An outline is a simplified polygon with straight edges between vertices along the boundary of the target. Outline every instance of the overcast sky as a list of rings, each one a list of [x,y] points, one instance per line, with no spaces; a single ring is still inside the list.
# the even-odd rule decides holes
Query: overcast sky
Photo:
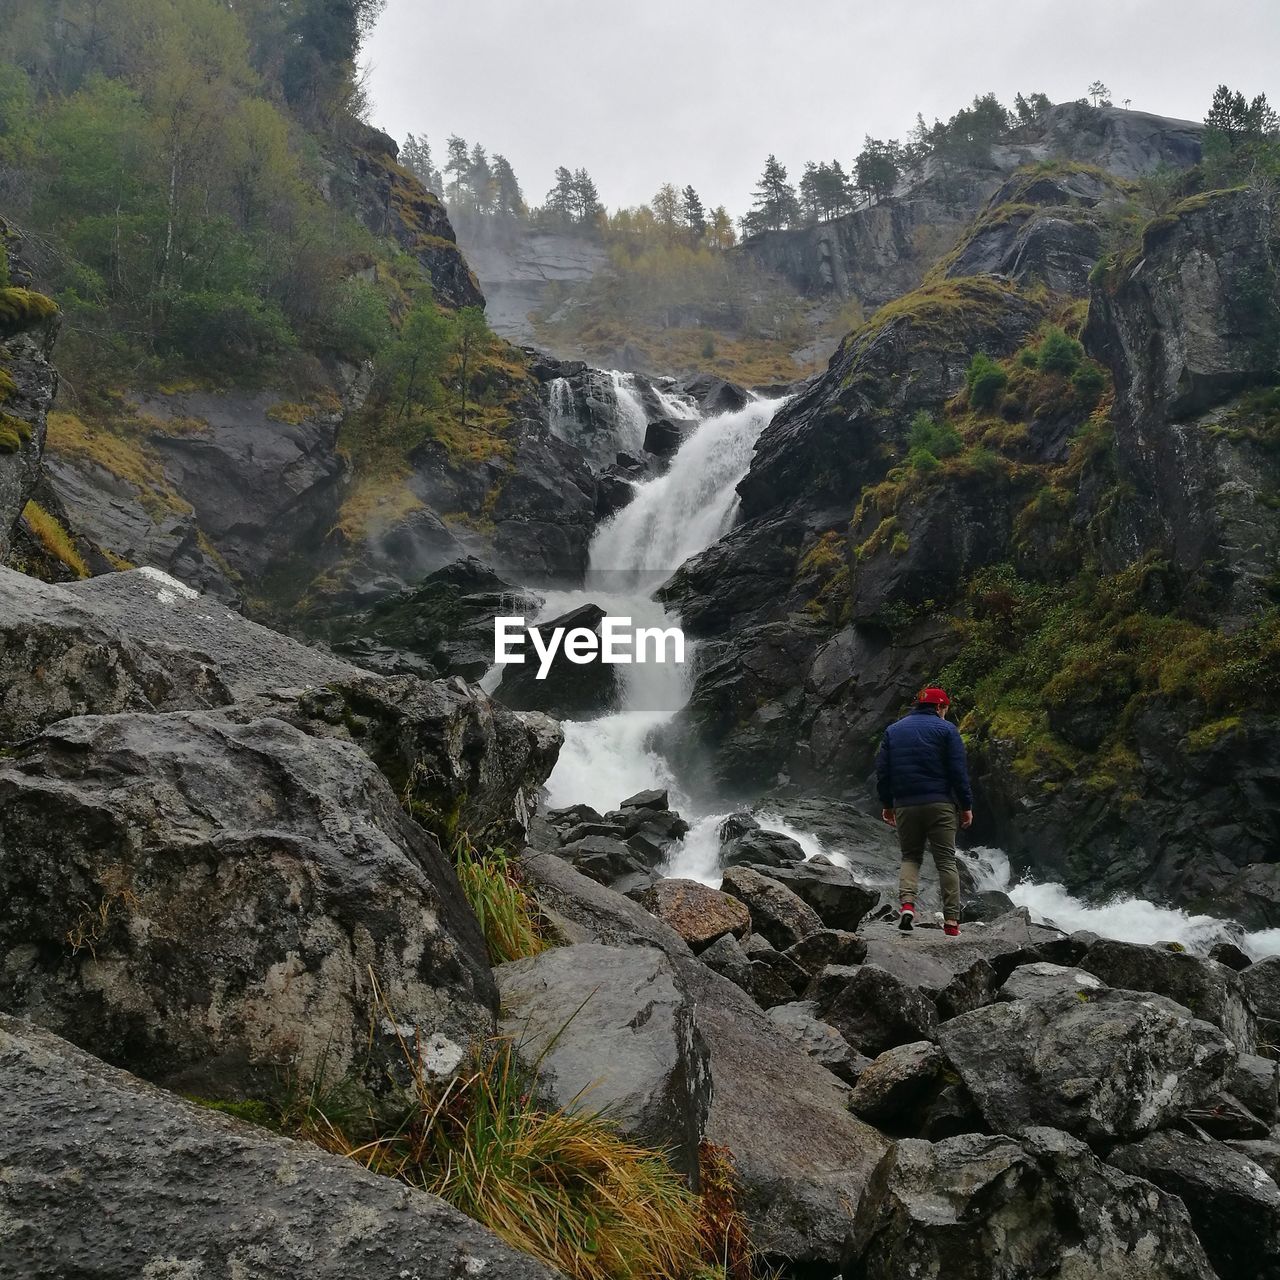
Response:
[[[1016,91],[1045,91],[1055,102],[1080,97],[1097,77],[1136,109],[1200,120],[1218,82],[1280,102],[1280,0],[788,0],[390,0],[368,47],[375,123],[401,140],[408,131],[427,134],[439,165],[450,132],[507,155],[531,203],[542,202],[557,164],[588,169],[609,207],[646,201],[663,181],[694,184],[709,207],[722,202],[736,215],[744,210],[767,153],[775,152],[796,179],[805,160],[839,158],[847,167],[865,135],[902,137],[918,113],[946,118],[977,93],[993,91],[1010,104]]]

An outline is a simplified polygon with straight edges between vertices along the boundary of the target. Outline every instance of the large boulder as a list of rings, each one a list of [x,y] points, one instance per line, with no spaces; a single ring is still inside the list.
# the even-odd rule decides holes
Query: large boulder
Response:
[[[540,1087],[556,1107],[605,1113],[627,1137],[669,1153],[679,1168],[694,1174],[711,1093],[706,1049],[697,1030],[692,1003],[686,998],[671,962],[661,951],[647,947],[622,948],[583,943],[548,950],[537,956],[504,964],[495,970],[503,1008],[502,1032],[514,1040],[522,1056],[535,1066]]]
[[[811,1001],[800,1001],[776,1005],[768,1010],[770,1020],[792,1044],[804,1050],[812,1059],[847,1083],[854,1084],[863,1070],[869,1065],[870,1059],[854,1050],[835,1028],[818,1018],[815,1003]]]
[[[829,1275],[837,1270],[854,1211],[887,1144],[877,1132],[847,1112],[845,1085],[790,1040],[740,987],[710,970],[669,926],[626,898],[587,879],[556,855],[529,851],[519,863],[537,897],[562,932],[619,946],[634,942],[660,949],[671,958],[694,1008],[697,1026],[708,1051],[712,1084],[711,1108],[703,1136],[711,1143],[727,1147],[743,1189],[742,1206],[748,1218],[752,1243],[766,1258]]]
[[[570,660],[562,643],[543,675],[541,661],[527,634],[522,651],[523,662],[506,664],[495,696],[514,709],[544,711],[559,718],[578,720],[593,718],[611,707],[618,693],[618,668],[596,657],[584,663]],[[537,623],[538,632],[549,641],[555,631],[560,630],[566,638],[573,631],[585,631],[600,639],[606,613],[600,606],[588,602],[552,620]]]
[[[638,896],[642,905],[672,926],[696,953],[704,950],[720,938],[729,935],[737,939],[745,937],[751,930],[751,919],[746,906],[735,898],[694,881],[679,879],[662,879]]]
[[[898,1141],[877,1172],[872,1191],[861,1206],[844,1274],[875,1280],[1026,1280],[1031,1276],[1144,1280],[1218,1280],[1177,1197],[1099,1161],[1083,1143],[1053,1129],[1033,1128],[1018,1137],[965,1134],[935,1144],[916,1140]]]
[[[938,1032],[938,1041],[992,1129],[1011,1134],[1028,1125],[1049,1124],[1095,1142],[1138,1137],[1202,1103],[1222,1087],[1235,1063],[1235,1049],[1219,1029],[1195,1018],[1187,1010],[1162,997],[1118,990],[1068,991],[1038,999],[989,1005],[944,1022]]]
[[[781,883],[749,867],[729,867],[724,873],[722,888],[725,893],[744,903],[749,913],[753,930],[781,951],[823,928],[823,921],[807,903]]]
[[[1239,976],[1223,964],[1182,951],[1106,939],[1096,942],[1079,961],[1079,967],[1097,976],[1110,986],[1137,991],[1150,991],[1167,997],[1188,1008],[1195,1016],[1222,1028],[1241,1052],[1251,1053],[1257,1044],[1257,1024]]]
[[[1280,955],[1265,958],[1245,970],[1242,975],[1243,986],[1252,1007],[1264,1025],[1271,1043],[1280,1043]]]
[[[0,568],[0,738],[17,739],[69,715],[161,710],[192,710],[235,703],[237,716],[264,715],[287,720],[311,734],[355,740],[372,757],[420,819],[446,841],[462,830],[480,840],[507,840],[525,830],[538,791],[554,766],[564,736],[558,726],[542,714],[511,712],[460,680],[425,682],[408,675],[386,680],[251,621],[157,571],[142,569],[54,587]]]
[[[470,1043],[492,1034],[496,996],[479,927],[437,842],[405,816],[385,779],[357,747],[307,736],[276,719],[234,723],[215,711],[80,717],[59,722],[0,760],[0,1009],[23,1013],[107,1060],[171,1087],[214,1096],[258,1096],[277,1087],[282,1074],[332,1084],[356,1072],[377,1088],[400,1057],[396,1027],[419,1040],[427,1068],[447,1073],[460,1063]]]
[[[1276,1280],[1280,1275],[1280,1190],[1273,1179],[1250,1157],[1221,1143],[1166,1129],[1114,1150],[1109,1158],[1116,1166],[1148,1180],[1184,1203],[1200,1240],[1221,1280]]]
[[[750,868],[784,886],[814,910],[823,926],[831,929],[856,932],[862,920],[880,902],[879,890],[860,881],[850,871],[826,861],[809,860],[797,863],[789,862],[776,866],[754,865]]]
[[[752,1244],[769,1264],[785,1266],[797,1273],[830,1275],[837,1271],[856,1207],[867,1192],[871,1175],[888,1145],[881,1135],[848,1112],[845,1086],[801,1049],[737,987],[694,960],[679,963],[690,998],[696,1002],[698,1024],[709,1050],[713,1093],[705,1137],[729,1150],[742,1190],[740,1204],[748,1219]]]
[[[859,1075],[851,1100],[851,1108],[864,1119],[892,1132],[911,1127],[911,1112],[929,1096],[941,1079],[946,1063],[938,1047],[926,1040],[894,1047],[879,1055]]]
[[[4,1169],[4,1240],[0,1269],[5,1278],[91,1276],[96,1280],[136,1280],[140,1277],[279,1280],[345,1280],[352,1275],[417,1277],[421,1280],[449,1280],[482,1274],[495,1280],[552,1280],[554,1273],[434,1196],[369,1171],[356,1162],[197,1106],[105,1064],[29,1023],[0,1014],[0,1164]]]
[[[69,716],[134,711],[198,709],[228,704],[233,698],[215,665],[201,654],[172,648],[158,651],[123,634],[70,591],[0,567],[0,740],[13,741],[28,737],[44,727]]]
[[[845,1038],[854,1048],[871,1057],[902,1044],[936,1038],[938,1019],[936,1009],[929,999],[884,968],[868,963],[855,968],[829,967],[815,984],[819,1011]]]

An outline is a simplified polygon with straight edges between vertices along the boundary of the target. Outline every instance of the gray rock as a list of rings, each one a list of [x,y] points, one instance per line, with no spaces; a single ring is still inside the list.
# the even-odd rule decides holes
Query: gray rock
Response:
[[[828,965],[850,966],[860,964],[867,958],[867,943],[856,934],[842,930],[822,929],[810,934],[787,949],[785,954],[804,969],[811,977],[816,977]]]
[[[792,1002],[803,994],[810,981],[809,974],[785,953],[770,949],[753,953],[749,951],[751,971],[751,984],[748,988],[760,1006],[767,1010],[775,1005]]]
[[[589,835],[563,846],[562,853],[581,872],[603,884],[610,884],[624,876],[646,870],[646,863],[621,840],[601,835]]]
[[[996,998],[1003,1001],[1032,1000],[1047,996],[1056,996],[1066,992],[1083,993],[1104,989],[1108,985],[1095,975],[1063,966],[1040,962],[1017,967],[999,988]]]
[[[514,713],[458,678],[427,682],[407,675],[386,679],[364,674],[357,679],[333,680],[324,689],[310,690],[276,704],[276,713],[307,731],[353,739],[377,763],[418,820],[449,844],[461,830],[479,844],[510,845],[523,839],[541,787],[553,769],[564,737],[559,724],[538,712]]]
[[[722,846],[721,861],[723,866],[751,865],[757,867],[804,863],[805,855],[803,848],[797,841],[778,832],[757,828],[747,830],[726,841]]]
[[[1115,1165],[1149,1181],[1183,1202],[1207,1255],[1222,1280],[1273,1280],[1280,1275],[1280,1189],[1263,1168],[1244,1154],[1221,1143],[1166,1129],[1114,1150],[1108,1159]]]
[[[1011,913],[1015,908],[1010,895],[998,890],[983,890],[967,898],[963,903],[962,917],[965,922],[980,922],[989,923]]]
[[[749,868],[783,885],[813,909],[822,924],[828,928],[856,932],[862,920],[879,902],[880,894],[878,890],[860,882],[852,873],[840,867],[809,860],[801,863],[772,866],[757,866]]]
[[[505,665],[495,696],[512,709],[542,711],[561,719],[589,719],[602,713],[611,706],[618,693],[618,668],[597,658],[585,663],[571,661],[563,646],[556,652],[544,677],[531,640],[526,639],[524,646],[524,663]],[[561,628],[566,635],[571,631],[581,629],[600,635],[605,613],[598,605],[588,603],[552,620],[536,623],[543,636]]]
[[[1265,958],[1241,973],[1241,980],[1250,1005],[1264,1025],[1263,1030],[1270,1043],[1280,1045],[1280,955]]]
[[[1165,998],[1134,992],[1105,990],[1088,992],[1069,991],[1032,1000],[990,1005],[944,1022],[937,1033],[940,1044],[991,1128],[1008,1133],[1033,1124],[1048,1124],[1096,1141],[1138,1137],[1199,1105],[1221,1088],[1234,1064],[1236,1053],[1221,1031]]]
[[[752,1245],[763,1255],[796,1270],[829,1275],[838,1269],[853,1210],[866,1193],[870,1176],[886,1147],[885,1139],[846,1110],[847,1087],[795,1046],[741,990],[693,960],[680,963],[710,1055],[714,1097],[705,1137],[711,1142],[729,1148],[743,1192],[740,1204],[748,1218]]]
[[[723,891],[743,902],[750,913],[753,930],[781,950],[790,946],[824,926],[817,913],[788,888],[750,868],[732,867],[726,870],[722,885]]]
[[[690,1174],[697,1171],[697,1154],[711,1098],[707,1053],[696,1026],[691,1003],[686,999],[671,962],[658,950],[648,947],[614,948],[591,942],[547,950],[539,955],[499,966],[495,971],[503,1008],[502,1032],[515,1040],[522,1056],[535,1066],[540,1086],[554,1106],[605,1114],[628,1136],[655,1149],[668,1151],[676,1165]]]
[[[919,929],[906,940],[896,928],[878,925],[864,930],[867,947],[867,961],[891,973],[907,987],[927,997],[937,1008],[939,1019],[945,1019],[989,1003],[994,997],[998,982],[996,971],[978,943],[969,943],[967,934],[957,942],[935,930]]]
[[[1137,991],[1151,991],[1169,998],[1191,1010],[1194,1015],[1222,1028],[1241,1052],[1252,1052],[1257,1045],[1257,1027],[1240,979],[1235,972],[1217,962],[1184,952],[1112,940],[1101,940],[1094,944],[1079,962],[1079,967],[1095,974],[1111,986]]]
[[[1252,1054],[1241,1054],[1228,1084],[1229,1092],[1242,1102],[1261,1120],[1269,1126],[1275,1126],[1280,1119],[1280,1067],[1275,1061]]]
[[[483,941],[448,860],[434,839],[405,816],[384,777],[352,744],[312,738],[277,720],[232,723],[216,712],[82,717],[59,722],[0,763],[0,1009],[26,1014],[98,1055],[170,1087],[216,1096],[261,1096],[285,1073],[307,1082],[322,1071],[329,1086],[357,1072],[373,1087],[387,1087],[386,1066],[401,1063],[395,1028],[420,1037],[432,1068],[451,1073],[471,1042],[491,1035],[496,998]]]
[[[1233,970],[1239,972],[1248,968],[1253,961],[1235,942],[1225,941],[1214,944],[1209,950],[1208,954],[1209,958],[1215,960]]]
[[[937,1143],[903,1140],[887,1155],[859,1212],[844,1273],[870,1280],[1022,1280],[1033,1275],[1134,1280],[1217,1280],[1179,1200],[1098,1160],[1083,1143],[1053,1129],[1032,1128],[1018,1138],[965,1134]]]
[[[835,1028],[818,1018],[815,1004],[811,1000],[778,1004],[768,1010],[769,1019],[792,1044],[801,1049],[822,1066],[847,1083],[854,1084],[871,1060],[853,1049]]]
[[[1275,1182],[1280,1186],[1280,1138],[1273,1137],[1261,1140],[1229,1140],[1226,1145],[1259,1166]]]
[[[888,1049],[914,1041],[935,1039],[938,1027],[937,1012],[929,999],[880,966],[868,963],[854,969],[832,999],[818,998],[820,1014],[835,1027],[855,1049],[873,1058]]]
[[[20,740],[59,720],[76,715],[137,711],[199,709],[228,704],[232,697],[216,666],[196,653],[138,643],[103,621],[65,586],[54,586],[0,567],[0,740]]]
[[[730,934],[725,934],[700,954],[700,959],[708,967],[748,993],[752,993],[752,960],[744,951],[738,941]]]
[[[666,789],[651,789],[641,791],[621,801],[620,808],[625,809],[639,809],[663,811],[669,811],[668,793]]]
[[[98,1280],[136,1280],[140,1277],[283,1280],[345,1280],[353,1274],[447,1280],[482,1274],[495,1280],[551,1280],[555,1274],[436,1197],[365,1169],[358,1163],[199,1107],[105,1064],[30,1024],[0,1014],[0,1165],[5,1168],[3,1277],[93,1276]]]
[[[926,1100],[940,1082],[946,1061],[937,1046],[927,1041],[920,1041],[894,1047],[880,1054],[860,1074],[850,1102],[853,1112],[879,1127],[894,1132],[910,1131],[919,1125],[913,1111]]]
[[[686,943],[671,927],[631,900],[583,875],[557,854],[530,847],[519,856],[518,865],[527,884],[558,931],[570,942],[595,941],[617,947],[644,945],[656,947],[670,956],[691,956]]]

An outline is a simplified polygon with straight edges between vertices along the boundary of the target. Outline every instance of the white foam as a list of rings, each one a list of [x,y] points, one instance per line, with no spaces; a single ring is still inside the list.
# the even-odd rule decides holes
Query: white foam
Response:
[[[965,855],[979,887],[1006,891],[1015,904],[1026,907],[1034,920],[1068,931],[1087,930],[1107,938],[1137,943],[1178,942],[1195,952],[1204,953],[1217,942],[1233,941],[1255,960],[1280,953],[1280,928],[1248,933],[1236,923],[1209,915],[1193,914],[1179,908],[1160,906],[1136,897],[1116,896],[1102,903],[1086,903],[1057,882],[1036,882],[1026,878],[1014,882],[1008,857],[1001,849],[977,848]]]

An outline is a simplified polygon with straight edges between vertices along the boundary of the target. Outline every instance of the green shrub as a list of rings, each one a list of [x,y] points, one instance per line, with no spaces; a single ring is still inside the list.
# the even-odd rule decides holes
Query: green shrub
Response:
[[[975,408],[984,409],[993,407],[1008,382],[1008,375],[1002,367],[984,353],[978,352],[971,359],[966,376],[970,406]]]
[[[1055,326],[1047,329],[1037,349],[1037,365],[1044,372],[1072,375],[1079,366],[1084,355],[1082,344],[1077,340],[1072,338],[1062,329]]]
[[[318,336],[325,345],[341,357],[353,362],[359,362],[376,356],[390,340],[392,332],[387,296],[375,284],[359,278],[343,280],[333,289],[318,325]]]
[[[1091,409],[1097,404],[1106,386],[1107,379],[1103,370],[1093,361],[1085,361],[1072,376],[1072,384],[1083,407]]]
[[[963,439],[951,424],[937,422],[929,411],[919,410],[913,418],[909,434],[908,463],[918,470],[932,470],[940,459],[952,456],[963,448]]]
[[[253,363],[268,362],[294,345],[293,335],[283,314],[274,302],[240,292],[226,294],[212,290],[183,293],[172,300],[164,330],[162,345],[196,363],[239,369],[246,360]]]

